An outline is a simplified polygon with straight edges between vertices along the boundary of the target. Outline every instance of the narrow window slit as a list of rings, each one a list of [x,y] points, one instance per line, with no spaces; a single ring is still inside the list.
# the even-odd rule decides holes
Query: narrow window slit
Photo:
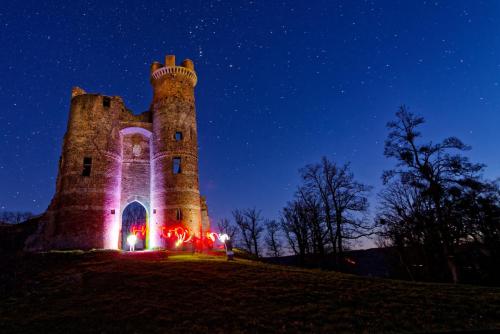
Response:
[[[83,162],[83,167],[82,176],[89,177],[91,173],[92,162],[92,158],[90,157],[84,157]]]
[[[182,172],[181,165],[181,158],[179,157],[174,157],[173,160],[173,174],[180,174]]]
[[[183,139],[183,135],[182,132],[178,131],[176,131],[174,137],[175,141],[181,141]]]
[[[106,108],[110,107],[111,103],[111,98],[106,96],[104,96],[103,99],[103,107],[107,107]]]

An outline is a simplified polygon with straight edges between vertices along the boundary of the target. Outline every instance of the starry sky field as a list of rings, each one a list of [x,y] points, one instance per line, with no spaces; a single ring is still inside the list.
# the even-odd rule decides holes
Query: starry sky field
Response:
[[[72,86],[79,86],[90,92],[122,96],[128,107],[137,113],[147,110],[152,97],[149,81],[149,66],[154,60],[163,61],[165,54],[176,54],[178,62],[187,57],[194,60],[199,79],[196,89],[199,141],[200,181],[202,194],[207,196],[211,216],[215,219],[230,215],[233,208],[258,207],[266,218],[278,218],[280,210],[291,197],[299,180],[298,169],[308,163],[317,161],[324,155],[339,163],[350,161],[357,179],[375,187],[372,194],[372,213],[376,207],[376,193],[381,187],[381,172],[394,164],[383,156],[383,143],[387,134],[385,124],[392,119],[399,105],[404,104],[427,120],[423,135],[435,141],[454,134],[473,147],[469,154],[473,161],[487,163],[486,177],[500,177],[500,1],[209,1],[25,1],[2,1],[0,12],[0,210],[26,210],[39,213],[45,210],[54,192],[58,160],[66,127]]]

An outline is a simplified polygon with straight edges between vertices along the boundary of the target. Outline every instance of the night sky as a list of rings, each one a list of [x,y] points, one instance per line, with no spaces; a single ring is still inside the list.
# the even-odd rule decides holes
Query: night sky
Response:
[[[82,2],[26,1],[2,1],[0,12],[0,210],[27,210],[39,213],[45,210],[54,192],[58,161],[66,128],[72,86],[79,86],[90,92],[122,96],[128,107],[138,114],[148,109],[152,96],[149,80],[149,66],[155,60],[163,62],[165,54],[175,54],[179,63],[185,58],[193,59],[199,79],[196,89],[201,193],[207,196],[211,216],[215,219],[230,215],[231,209],[257,206],[267,218],[276,218],[299,182],[298,169],[308,163],[317,161],[324,155],[340,163],[350,161],[358,179],[375,187],[372,196],[372,214],[376,206],[376,193],[381,187],[380,173],[394,164],[383,156],[383,143],[387,133],[385,124],[392,119],[399,105],[405,104],[428,120],[422,134],[436,141],[454,134],[473,147],[469,154],[474,161],[487,163],[486,177],[500,177],[499,129],[500,125],[500,1],[249,1],[163,1]]]

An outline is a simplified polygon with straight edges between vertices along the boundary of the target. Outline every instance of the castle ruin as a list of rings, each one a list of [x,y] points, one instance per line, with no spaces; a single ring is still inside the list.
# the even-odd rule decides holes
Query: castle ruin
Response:
[[[150,80],[153,88],[153,99],[148,111],[135,116],[125,105],[120,97],[86,93],[82,88],[73,88],[69,118],[59,165],[55,194],[47,210],[41,218],[37,232],[27,240],[26,248],[30,250],[65,249],[90,249],[95,248],[122,249],[127,234],[123,222],[123,213],[131,203],[140,204],[145,212],[145,220],[137,228],[142,229],[145,249],[173,247],[162,237],[162,231],[174,226],[182,226],[194,237],[200,238],[210,228],[206,205],[199,192],[197,130],[194,91],[197,81],[193,62],[187,58],[177,67],[174,55],[167,55],[164,64],[155,61],[151,66]]]

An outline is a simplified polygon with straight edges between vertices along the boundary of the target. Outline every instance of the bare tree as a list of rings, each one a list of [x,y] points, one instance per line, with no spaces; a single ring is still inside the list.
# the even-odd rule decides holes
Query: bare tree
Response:
[[[301,171],[302,178],[304,182],[304,187],[311,193],[316,193],[321,200],[325,219],[333,249],[334,256],[337,260],[342,256],[345,246],[345,240],[350,240],[372,235],[372,227],[364,217],[368,209],[368,201],[367,196],[372,187],[363,184],[355,180],[348,163],[340,166],[323,157],[320,163],[312,164],[306,166]]]
[[[321,164],[308,164],[303,168],[300,171],[303,183],[302,190],[298,189],[300,193],[316,194],[320,200],[324,218],[327,228],[327,232],[329,236],[329,240],[332,246],[334,257],[336,257],[336,240],[335,229],[333,223],[333,216],[331,198],[327,184],[326,184],[324,175]]]
[[[250,253],[252,253],[253,249],[252,238],[250,231],[250,226],[249,226],[245,217],[243,213],[240,209],[236,209],[232,211],[232,214],[235,222],[238,227],[240,232],[241,240],[245,249]]]
[[[287,206],[283,209],[281,217],[281,226],[285,234],[285,236],[291,248],[295,254],[299,256],[299,262],[303,263],[305,259],[305,255],[310,252],[309,240],[310,240],[309,224],[307,211],[307,207],[302,199],[298,198],[293,201],[287,203]]]
[[[235,222],[238,227],[240,231],[241,239],[243,243],[246,250],[251,253],[259,257],[260,255],[259,248],[260,250],[260,241],[261,235],[264,229],[262,222],[263,222],[263,218],[261,216],[261,212],[254,208],[249,209],[241,210],[240,209],[236,209],[232,212]]]
[[[303,204],[306,211],[307,221],[309,225],[312,252],[319,255],[321,259],[324,258],[326,245],[328,242],[328,234],[329,230],[324,221],[322,213],[321,200],[317,193],[309,191],[306,187],[300,186],[297,191],[296,196]]]
[[[323,172],[332,201],[335,214],[337,248],[339,256],[342,256],[344,248],[343,239],[356,239],[367,236],[372,235],[372,226],[362,217],[356,216],[357,213],[366,213],[368,209],[368,203],[367,194],[371,191],[371,187],[363,184],[355,180],[353,174],[350,170],[349,164],[345,164],[340,167],[334,163],[329,161],[325,156],[322,159]]]
[[[418,189],[409,185],[396,182],[391,182],[386,188],[379,193],[379,209],[376,219],[379,225],[378,235],[383,239],[379,239],[380,247],[384,247],[393,246],[397,253],[400,265],[408,275],[411,280],[414,280],[414,276],[410,268],[415,259],[410,259],[410,253],[414,253],[413,256],[419,258],[418,253],[422,254],[426,251],[422,246],[427,238],[424,226],[426,225],[427,214],[429,205]],[[429,268],[426,264],[425,269]]]
[[[453,198],[472,187],[476,187],[479,183],[479,172],[483,169],[484,165],[471,163],[468,159],[459,153],[471,149],[455,137],[449,137],[438,143],[417,143],[421,135],[417,128],[424,123],[424,118],[416,116],[409,112],[405,106],[401,106],[396,115],[396,120],[387,124],[389,134],[385,143],[384,153],[386,157],[395,159],[397,163],[394,169],[384,172],[383,177],[384,183],[388,184],[392,181],[398,182],[417,191],[422,199],[427,205],[427,211],[424,219],[418,220],[423,229],[423,237],[427,246],[435,248],[440,256],[440,260],[446,263],[451,277],[454,282],[459,281],[457,266],[455,259],[455,250],[460,238],[461,227],[457,223],[461,220],[453,214]],[[406,223],[413,224],[412,220],[403,219]]]
[[[259,251],[260,247],[260,236],[264,229],[262,225],[263,218],[261,216],[261,212],[254,208],[244,210],[243,215],[245,216],[246,224],[253,247],[253,254],[259,257],[260,255]]]
[[[279,235],[280,227],[278,223],[274,220],[269,220],[265,223],[267,234],[265,240],[268,251],[268,255],[278,257],[281,255],[282,246],[281,241]]]
[[[231,240],[233,240],[237,237],[238,227],[233,225],[227,218],[221,218],[217,223],[218,232],[227,234]]]

